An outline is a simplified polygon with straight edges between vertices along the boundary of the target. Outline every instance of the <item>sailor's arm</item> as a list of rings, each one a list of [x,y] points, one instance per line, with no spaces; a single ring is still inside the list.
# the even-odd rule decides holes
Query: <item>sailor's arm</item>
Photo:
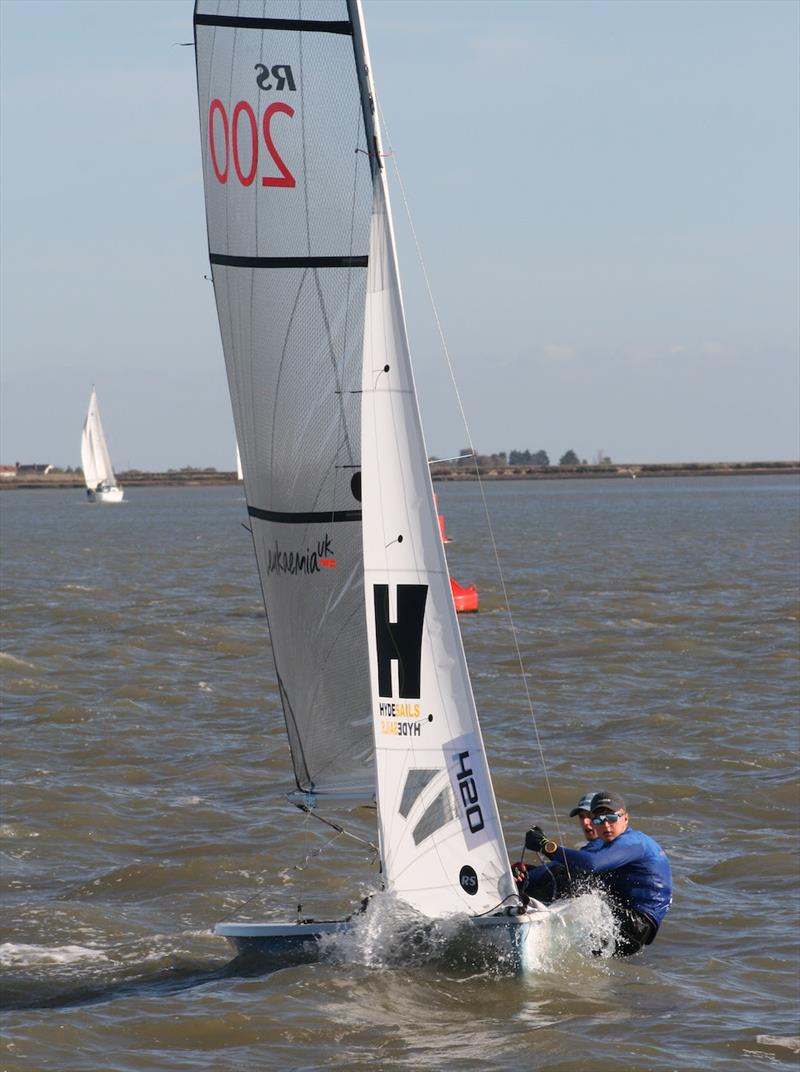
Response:
[[[600,873],[614,870],[642,858],[644,851],[643,846],[636,841],[621,837],[609,843],[605,843],[594,849],[594,843],[583,850],[576,850],[557,847],[555,853],[544,853],[552,860],[563,863],[573,871]]]

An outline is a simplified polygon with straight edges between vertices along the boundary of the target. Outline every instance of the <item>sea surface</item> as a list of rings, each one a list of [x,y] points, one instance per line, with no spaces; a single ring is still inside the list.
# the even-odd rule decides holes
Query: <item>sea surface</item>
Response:
[[[518,858],[524,830],[533,822],[576,844],[581,838],[567,812],[586,790],[612,787],[625,793],[635,825],[656,838],[672,858],[675,902],[653,946],[627,961],[592,958],[579,933],[544,935],[535,971],[520,979],[490,967],[475,971],[436,949],[403,944],[397,906],[380,893],[370,901],[362,934],[336,945],[319,965],[283,963],[245,970],[211,928],[221,918],[295,919],[297,914],[346,914],[379,885],[372,851],[291,808],[288,752],[240,488],[132,488],[120,506],[90,505],[78,491],[2,492],[3,929],[0,941],[5,1069],[91,1072],[365,1069],[715,1070],[796,1069],[800,1060],[798,786],[800,491],[796,477],[778,477],[493,483],[485,488],[523,664],[519,669],[477,484],[439,484],[452,576],[480,587],[480,612],[460,620],[511,857]],[[372,815],[348,816],[347,829],[374,841]]]

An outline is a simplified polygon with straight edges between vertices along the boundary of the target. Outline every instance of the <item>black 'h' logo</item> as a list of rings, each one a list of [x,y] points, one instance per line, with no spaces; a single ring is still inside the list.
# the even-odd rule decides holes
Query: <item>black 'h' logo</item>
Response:
[[[373,585],[379,686],[379,696],[386,697],[392,696],[391,664],[394,659],[398,662],[398,674],[399,694],[401,698],[420,698],[422,634],[428,585],[397,585],[397,622],[389,622],[389,585]]]

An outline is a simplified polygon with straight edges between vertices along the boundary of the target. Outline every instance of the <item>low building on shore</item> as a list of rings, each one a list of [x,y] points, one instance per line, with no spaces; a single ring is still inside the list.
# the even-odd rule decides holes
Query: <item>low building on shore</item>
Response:
[[[23,476],[38,475],[47,475],[54,470],[54,466],[50,464],[42,464],[38,463],[30,464],[24,464],[16,463],[15,470],[15,475]]]

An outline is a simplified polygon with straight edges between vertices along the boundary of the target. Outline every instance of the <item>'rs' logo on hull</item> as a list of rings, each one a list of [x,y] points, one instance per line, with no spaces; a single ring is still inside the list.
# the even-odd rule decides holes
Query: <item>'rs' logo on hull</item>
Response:
[[[396,622],[389,621],[389,585],[373,585],[379,696],[392,697],[392,662],[396,660],[398,667],[399,697],[404,698],[420,698],[422,636],[428,585],[401,585],[396,586]]]

